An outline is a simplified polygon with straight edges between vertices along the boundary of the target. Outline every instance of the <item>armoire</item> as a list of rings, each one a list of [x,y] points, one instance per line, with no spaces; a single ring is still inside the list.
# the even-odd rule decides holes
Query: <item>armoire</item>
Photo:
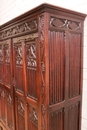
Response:
[[[59,7],[55,6],[45,3],[43,3],[37,7],[23,14],[0,26],[0,130],[81,130],[81,117],[82,95],[82,85],[83,53],[83,23],[86,15],[81,13],[69,10]]]

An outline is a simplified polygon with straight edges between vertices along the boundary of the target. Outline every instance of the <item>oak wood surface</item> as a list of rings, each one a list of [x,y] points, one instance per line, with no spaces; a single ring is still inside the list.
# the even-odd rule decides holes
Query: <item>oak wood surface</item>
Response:
[[[84,14],[62,8],[44,3],[41,5],[14,19],[6,23],[0,27],[0,129],[3,130],[81,130],[81,118],[82,96],[82,84],[83,48],[83,23],[86,15]]]

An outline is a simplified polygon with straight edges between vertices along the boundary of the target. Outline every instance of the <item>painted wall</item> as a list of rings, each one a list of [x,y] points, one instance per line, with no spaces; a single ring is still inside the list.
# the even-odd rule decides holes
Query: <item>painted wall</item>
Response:
[[[66,8],[77,11],[82,12],[87,14],[87,0],[0,0],[0,25],[1,25],[17,16],[20,16],[18,15],[22,14],[27,11],[35,7],[40,4],[45,2],[56,5]],[[85,19],[84,28],[84,43],[83,47],[84,51],[83,66],[83,96],[82,113],[82,130],[87,130],[87,18]]]

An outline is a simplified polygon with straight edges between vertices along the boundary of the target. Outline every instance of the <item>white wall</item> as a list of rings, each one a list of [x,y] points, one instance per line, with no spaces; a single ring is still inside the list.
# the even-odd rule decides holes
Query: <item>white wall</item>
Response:
[[[70,9],[77,11],[82,12],[87,14],[87,0],[0,0],[0,25],[1,25],[6,22],[21,14],[22,14],[27,11],[44,2],[50,3],[56,5]],[[83,67],[83,73],[84,71],[83,76],[83,97],[82,114],[82,130],[87,130],[87,43],[86,45],[87,39],[87,17],[84,24],[84,43],[83,47],[84,51],[83,62],[84,66]]]

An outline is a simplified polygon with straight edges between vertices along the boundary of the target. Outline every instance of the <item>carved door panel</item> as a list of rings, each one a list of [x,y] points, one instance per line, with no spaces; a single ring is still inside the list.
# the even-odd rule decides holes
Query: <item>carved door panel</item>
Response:
[[[0,88],[0,101],[1,107],[0,105],[1,113],[1,120],[5,125],[6,123],[6,94],[4,89],[2,88]]]
[[[12,52],[11,43],[11,39],[4,41],[4,46],[3,44],[4,52],[4,82],[5,86],[6,86],[10,89],[12,89]]]
[[[4,59],[3,46],[3,42],[0,42],[0,83],[3,83],[4,73]]]
[[[25,109],[26,105],[23,97],[20,96],[20,98],[17,94],[15,97],[15,107],[16,121],[16,130],[26,130],[26,125],[25,124],[27,120],[27,118],[25,117],[26,113],[26,109],[25,111],[26,107]]]
[[[19,92],[19,94],[24,94],[24,68],[23,64],[24,66],[23,57],[23,43],[18,41],[15,41],[15,38],[13,41],[13,56],[14,70],[14,81],[15,91]]]
[[[6,116],[7,120],[7,125],[8,129],[12,130],[13,129],[14,130],[14,112],[13,105],[14,107],[13,100],[13,96],[10,91],[6,91],[6,114],[7,118]]]
[[[30,104],[27,104],[27,112],[28,126],[28,130],[38,130],[38,112],[37,108],[36,108]]]
[[[29,41],[31,42],[28,41],[26,42],[25,43],[25,52],[26,66],[26,82],[27,80],[26,85],[26,95],[27,97],[32,99],[37,100],[37,46],[36,41]]]

